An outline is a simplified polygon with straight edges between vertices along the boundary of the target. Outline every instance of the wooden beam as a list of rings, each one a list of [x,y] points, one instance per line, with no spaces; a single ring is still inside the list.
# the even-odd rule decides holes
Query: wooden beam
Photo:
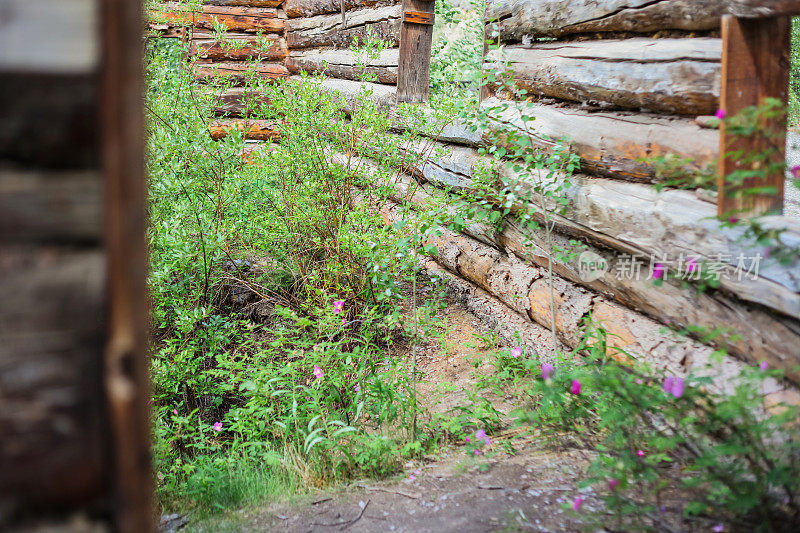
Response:
[[[787,103],[789,67],[791,18],[785,17],[754,19],[743,19],[731,16],[724,16],[722,24],[723,49],[722,56],[722,78],[720,106],[730,118],[747,107],[763,104],[767,98],[776,98]],[[734,186],[726,182],[725,177],[737,170],[747,170],[740,158],[726,157],[727,153],[737,151],[748,153],[761,152],[769,148],[774,149],[772,161],[781,162],[785,159],[785,142],[781,139],[767,139],[763,136],[732,137],[723,123],[720,132],[720,145],[718,215],[737,213],[736,217],[782,210],[785,178],[782,172],[775,172],[765,178],[757,177],[745,179],[742,185]],[[763,125],[771,131],[786,131],[786,120],[784,115]],[[756,187],[773,187],[776,193],[752,194],[745,195],[743,191]]]
[[[219,140],[229,135],[231,130],[237,130],[243,132],[246,140],[256,140],[269,141],[277,139],[280,136],[276,126],[273,122],[261,120],[215,120],[209,126],[209,132],[213,140]]]
[[[409,23],[421,24],[428,25],[433,25],[435,21],[435,14],[422,12],[408,11],[404,13],[404,22]]]
[[[112,464],[108,474],[112,481],[114,510],[114,531],[121,533],[155,532],[153,505],[153,481],[150,447],[148,332],[146,225],[146,186],[144,168],[144,142],[142,48],[141,44],[142,8],[140,1],[118,0],[103,0],[101,31],[103,58],[101,111],[102,155],[106,199],[105,232],[107,259],[108,326],[103,375],[110,434],[108,441],[113,444]]]
[[[398,103],[425,103],[428,99],[430,76],[430,67],[433,25],[415,23],[404,21],[401,28],[397,95]],[[403,0],[403,10],[404,14],[415,13],[426,13],[433,14],[435,5],[433,1],[427,0]]]

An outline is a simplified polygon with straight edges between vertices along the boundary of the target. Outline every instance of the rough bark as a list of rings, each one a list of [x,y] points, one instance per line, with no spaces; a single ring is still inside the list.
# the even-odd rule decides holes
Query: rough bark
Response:
[[[245,139],[252,140],[270,141],[278,138],[280,135],[274,122],[259,120],[215,120],[209,126],[209,132],[213,140],[219,140],[229,135],[232,129],[244,132]]]
[[[190,54],[204,60],[218,61],[233,60],[263,59],[270,61],[280,61],[286,58],[288,51],[284,39],[275,34],[265,36],[264,47],[249,34],[233,34],[229,33],[225,36],[232,41],[231,43],[217,41],[212,34],[193,33],[190,49]]]
[[[694,160],[694,164],[700,166],[716,161],[718,150],[718,135],[715,131],[701,128],[692,120],[651,115],[608,112],[591,113],[581,109],[539,104],[512,104],[497,115],[498,120],[510,122],[510,126],[526,132],[520,113],[534,116],[535,120],[527,124],[533,144],[550,150],[558,139],[568,139],[574,153],[580,157],[582,170],[606,176],[632,180],[652,181],[654,177],[654,167],[641,159],[673,154]],[[484,106],[502,105],[495,97],[484,101]],[[504,129],[495,124],[492,129]]]
[[[623,0],[488,0],[486,14],[486,21],[497,21],[501,42],[519,42],[532,37],[558,37],[569,34],[601,32],[634,32],[645,33],[668,29],[693,31],[719,28],[721,16],[726,12],[726,2],[722,0]]]
[[[341,15],[323,15],[300,19],[290,19],[287,24],[287,44],[290,49],[326,47],[348,48],[356,37],[362,41],[370,31],[378,38],[388,42],[392,46],[399,46],[401,8],[395,5],[374,9],[368,8],[348,13],[346,18],[347,22],[346,27],[342,27]]]
[[[253,7],[277,7],[283,4],[285,0],[203,0],[202,3],[211,6],[230,6]]]
[[[664,113],[687,115],[713,114],[718,107],[720,88],[720,70],[721,40],[709,38],[683,39],[638,39],[574,42],[554,42],[537,44],[531,47],[517,46],[508,47],[493,56],[496,66],[507,65],[513,73],[515,85],[533,95],[558,98],[609,108],[640,109]]]
[[[270,105],[270,99],[264,94],[243,88],[233,88],[227,90],[216,97],[214,113],[216,117],[224,117],[239,118],[248,116],[261,110]]]
[[[365,67],[358,64],[359,58],[352,52],[348,50],[319,50],[296,52],[292,52],[287,60],[286,65],[289,71],[296,74],[302,71],[315,73],[320,72],[329,77],[359,81],[365,74],[379,83],[395,85],[397,81],[398,63],[398,51],[395,47],[382,52],[379,58],[370,62]]]
[[[284,9],[288,17],[292,18],[305,17],[310,17],[324,14],[339,13],[341,8],[341,4],[340,0],[285,0]],[[399,2],[393,0],[345,0],[345,4],[346,16],[355,9],[362,7],[370,7],[395,4]]]
[[[279,18],[278,10],[272,8],[203,6],[202,11],[196,12],[187,11],[179,4],[166,3],[153,13],[156,20],[164,20],[171,24],[187,25],[206,30],[214,30],[215,21],[222,24],[230,31],[256,32],[260,30],[269,33],[282,33],[285,28],[285,21]]]
[[[196,68],[196,75],[199,80],[211,82],[218,78],[223,78],[230,81],[235,84],[240,85],[244,83],[248,77],[258,77],[270,80],[276,80],[285,78],[289,76],[289,72],[284,65],[272,63],[259,63],[255,65],[247,62],[217,62],[219,63],[202,64],[198,64]]]

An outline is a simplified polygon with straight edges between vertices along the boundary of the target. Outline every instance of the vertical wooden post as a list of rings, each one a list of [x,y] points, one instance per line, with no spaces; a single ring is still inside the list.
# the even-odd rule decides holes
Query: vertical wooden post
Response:
[[[430,66],[433,31],[435,2],[431,0],[403,0],[403,20],[401,28],[398,75],[397,98],[398,103],[425,103],[428,99],[430,79]]]
[[[720,106],[729,117],[747,107],[762,104],[766,98],[775,98],[787,102],[789,68],[791,19],[787,17],[744,19],[726,15],[722,22],[723,51],[722,60],[722,78]],[[773,173],[765,179],[757,178],[748,179],[739,187],[733,187],[725,181],[725,176],[742,167],[742,162],[734,158],[726,157],[727,152],[741,150],[751,153],[763,151],[767,146],[766,140],[755,136],[747,139],[729,136],[723,124],[720,131],[720,146],[718,214],[722,215],[734,211],[740,212],[735,216],[744,216],[782,210],[785,178],[782,172]],[[740,189],[770,186],[777,190],[777,194],[736,195]],[[786,131],[785,119],[773,121],[767,126],[771,129]],[[785,156],[785,143],[781,141],[774,158],[782,161]]]
[[[150,454],[150,419],[147,404],[149,385],[147,354],[148,317],[146,280],[145,207],[142,36],[142,7],[140,1],[120,0],[104,0],[101,22],[103,50],[101,116],[103,174],[105,187],[105,209],[109,315],[109,329],[104,365],[104,379],[113,444],[113,478],[115,530],[121,533],[145,533],[156,529],[152,505],[153,483]]]

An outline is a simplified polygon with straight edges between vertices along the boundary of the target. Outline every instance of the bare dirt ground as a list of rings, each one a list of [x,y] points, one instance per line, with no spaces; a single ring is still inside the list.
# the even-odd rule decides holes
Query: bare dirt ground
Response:
[[[508,415],[514,407],[509,398],[486,395],[502,414],[506,429],[493,438],[492,446],[481,457],[469,457],[462,446],[453,446],[420,462],[406,463],[403,473],[386,482],[364,481],[256,509],[241,510],[213,523],[199,524],[192,528],[198,531],[363,532],[478,532],[501,531],[578,531],[580,527],[578,519],[561,506],[579,495],[584,499],[584,510],[597,506],[592,489],[577,490],[577,484],[590,458],[583,451],[549,449],[530,436],[522,437],[520,429],[513,429]],[[476,317],[460,305],[451,301],[438,314],[440,332],[417,349],[418,363],[423,375],[418,390],[429,411],[445,416],[455,407],[469,402],[467,392],[473,388],[480,377],[491,374],[495,368],[485,360],[493,348],[490,334]],[[512,445],[515,454],[508,453]]]

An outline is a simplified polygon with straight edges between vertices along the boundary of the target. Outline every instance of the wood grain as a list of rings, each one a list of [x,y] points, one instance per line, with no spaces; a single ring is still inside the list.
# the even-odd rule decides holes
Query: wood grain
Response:
[[[390,5],[385,7],[361,9],[347,12],[346,16],[347,26],[343,27],[341,21],[341,15],[322,15],[306,18],[290,19],[287,23],[287,31],[286,35],[287,45],[290,49],[328,47],[341,48],[349,48],[355,38],[363,40],[370,31],[375,37],[387,42],[392,46],[399,45],[401,11],[400,6]]]
[[[253,39],[252,35],[244,33],[226,33],[226,41],[222,42],[216,40],[212,34],[195,32],[192,36],[190,47],[190,54],[201,59],[215,61],[261,59],[272,61],[280,61],[286,58],[288,51],[285,40],[277,34],[265,35],[263,43]]]
[[[623,40],[601,40],[569,43],[557,42],[537,44],[533,46],[508,46],[490,56],[491,67],[507,68],[512,71],[515,85],[530,95],[559,98],[607,108],[641,109],[663,113],[687,115],[712,115],[718,107],[720,70],[721,40],[709,38],[681,39],[654,39],[635,38]]]
[[[209,127],[209,132],[213,140],[219,140],[229,135],[232,129],[243,132],[246,140],[256,140],[269,141],[277,139],[280,135],[274,122],[259,120],[214,120]]]
[[[398,48],[383,50],[378,58],[372,60],[365,66],[359,65],[359,57],[354,53],[348,50],[330,50],[292,51],[286,63],[288,70],[294,74],[301,72],[323,73],[328,77],[358,81],[362,80],[364,75],[374,76],[374,81],[378,83],[396,85],[398,78]]]
[[[223,79],[239,85],[243,85],[248,77],[257,77],[269,80],[278,80],[288,77],[290,73],[283,64],[277,63],[260,63],[254,64],[247,62],[216,62],[205,64],[197,64],[195,71],[198,79],[209,83],[213,83],[215,79]]]
[[[284,9],[288,17],[292,18],[305,17],[310,17],[318,15],[336,13],[340,12],[341,6],[340,0],[287,0],[284,4]],[[364,7],[382,6],[396,4],[397,0],[345,0],[344,5],[348,15],[352,10]]]
[[[731,117],[746,107],[763,104],[766,98],[775,98],[787,103],[790,62],[790,43],[791,21],[788,17],[757,19],[741,19],[731,16],[725,16],[722,27],[723,37],[721,108]],[[771,140],[756,134],[745,138],[731,136],[724,122],[720,128],[720,174],[718,182],[718,214],[732,216],[756,215],[766,212],[782,212],[785,178],[781,170],[765,177],[748,178],[736,186],[725,179],[734,171],[755,168],[742,162],[742,156],[728,153],[742,151],[746,154],[759,153],[769,149],[774,150],[771,162],[782,163],[785,158],[786,117],[779,117],[764,123],[764,127],[776,132],[784,132],[778,140]],[[774,189],[773,193],[743,194],[747,190],[755,187],[770,187]]]
[[[401,28],[399,63],[398,72],[398,89],[397,93],[398,103],[427,103],[430,80],[430,66],[433,31],[433,25],[416,24],[404,22]],[[403,13],[414,12],[434,13],[434,3],[428,0],[403,0]]]
[[[256,32],[260,30],[270,33],[279,33],[285,30],[285,21],[279,18],[277,10],[273,8],[203,6],[202,11],[194,12],[185,10],[185,7],[179,4],[171,4],[167,3],[152,13],[156,20],[164,20],[171,24],[185,25],[207,30],[213,30],[215,22],[223,25],[230,31]]]

